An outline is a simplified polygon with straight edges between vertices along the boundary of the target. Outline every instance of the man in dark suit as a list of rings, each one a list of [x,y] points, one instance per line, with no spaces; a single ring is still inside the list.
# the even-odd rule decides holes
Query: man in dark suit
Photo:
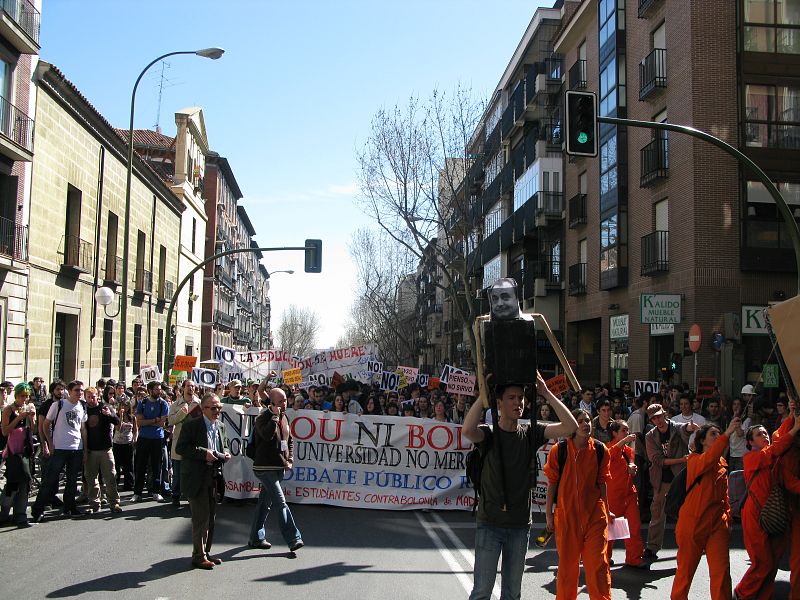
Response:
[[[221,465],[232,457],[224,448],[224,437],[220,429],[219,416],[222,410],[222,403],[215,393],[206,393],[201,402],[202,418],[192,419],[183,425],[177,445],[177,452],[182,457],[181,474],[181,492],[188,498],[191,511],[193,551],[191,560],[193,568],[211,570],[216,565],[221,564],[222,560],[209,555],[213,537],[216,508],[216,478],[221,476]]]

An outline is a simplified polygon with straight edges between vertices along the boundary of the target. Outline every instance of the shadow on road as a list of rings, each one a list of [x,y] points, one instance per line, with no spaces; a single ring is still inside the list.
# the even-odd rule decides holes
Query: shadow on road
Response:
[[[653,583],[667,578],[670,584],[676,572],[676,568],[641,570],[623,566],[611,569],[612,583],[612,589],[624,589],[628,595],[629,600],[635,600],[642,597],[642,590],[655,590],[660,588]],[[554,596],[556,595],[556,572],[559,560],[558,553],[554,549],[540,552],[526,559],[526,572],[533,573],[542,573],[551,570],[553,579],[540,587]],[[581,578],[579,582],[579,591],[586,591],[583,576],[583,570],[581,570]]]
[[[321,565],[295,571],[279,573],[271,576],[255,580],[265,582],[279,582],[289,585],[300,585],[342,577],[358,572],[364,571],[371,568],[371,565],[354,565],[339,562],[326,565]]]

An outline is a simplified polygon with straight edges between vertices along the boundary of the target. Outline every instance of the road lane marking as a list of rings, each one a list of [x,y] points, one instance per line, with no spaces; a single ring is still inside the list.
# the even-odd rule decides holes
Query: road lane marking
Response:
[[[435,524],[429,523],[416,510],[414,514],[437,548],[445,561],[459,580],[469,596],[472,590],[472,582],[458,563],[452,553],[442,541],[435,529],[441,529],[452,545],[456,548],[472,570],[474,570],[474,555],[464,546],[445,521],[433,513],[429,513],[436,522]],[[496,581],[493,589],[492,598],[499,600],[500,596],[500,591]]]

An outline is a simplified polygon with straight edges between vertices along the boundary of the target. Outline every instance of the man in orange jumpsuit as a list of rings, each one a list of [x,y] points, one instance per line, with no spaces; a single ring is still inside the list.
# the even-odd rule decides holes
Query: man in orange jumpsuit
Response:
[[[790,449],[798,427],[794,427],[771,444],[766,428],[757,425],[750,428],[746,434],[750,451],[743,457],[745,476],[748,487],[748,496],[741,512],[741,516],[745,546],[752,563],[735,589],[735,597],[745,600],[770,600],[773,596],[775,578],[780,560],[785,550],[788,535],[770,536],[760,527],[759,514],[770,493],[772,483],[771,478],[772,468],[780,456]]]
[[[790,449],[783,457],[780,462],[781,473],[786,490],[790,493],[790,506],[792,513],[790,540],[791,547],[790,558],[790,599],[800,599],[800,437],[796,436],[794,442]],[[773,436],[774,444],[793,427],[796,419],[796,400],[789,399],[789,409],[793,416],[782,423],[778,431]]]
[[[696,451],[687,458],[687,490],[697,481],[695,487],[687,494],[679,513],[676,529],[676,540],[678,547],[677,568],[672,587],[671,600],[687,600],[690,587],[702,555],[706,554],[710,583],[710,595],[713,600],[728,600],[732,596],[730,569],[729,547],[731,514],[728,498],[727,463],[722,457],[729,444],[729,437],[741,421],[735,416],[725,432],[721,433],[716,425],[706,424],[697,431],[695,438]]]
[[[562,473],[558,457],[558,444],[552,449],[544,469],[548,482],[546,509],[547,529],[555,532],[559,562],[557,574],[556,595],[557,600],[574,600],[577,596],[581,558],[583,560],[586,584],[590,598],[594,600],[611,600],[611,579],[607,552],[607,530],[609,518],[614,518],[608,511],[607,483],[611,477],[609,467],[609,452],[602,443],[591,438],[591,416],[585,411],[577,408],[573,413],[578,424],[578,429],[571,439],[566,440],[567,454]],[[553,513],[556,485],[559,485],[554,519]],[[598,452],[596,445],[601,445],[602,450]]]
[[[625,540],[626,556],[625,565],[640,568],[647,568],[647,564],[641,559],[644,548],[641,533],[640,515],[637,490],[633,482],[637,472],[634,450],[628,444],[636,440],[636,433],[630,433],[628,423],[622,420],[618,420],[609,423],[609,429],[612,434],[612,440],[609,448],[611,480],[607,486],[609,505],[610,511],[618,517],[625,517],[628,522],[631,537]],[[614,542],[612,539],[608,543],[608,558],[610,564]]]

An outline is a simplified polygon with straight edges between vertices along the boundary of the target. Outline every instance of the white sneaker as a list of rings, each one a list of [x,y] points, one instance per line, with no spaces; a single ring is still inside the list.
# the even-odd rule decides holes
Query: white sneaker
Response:
[[[159,494],[157,493],[153,493],[152,497],[153,501],[158,502],[163,502],[164,498]]]

